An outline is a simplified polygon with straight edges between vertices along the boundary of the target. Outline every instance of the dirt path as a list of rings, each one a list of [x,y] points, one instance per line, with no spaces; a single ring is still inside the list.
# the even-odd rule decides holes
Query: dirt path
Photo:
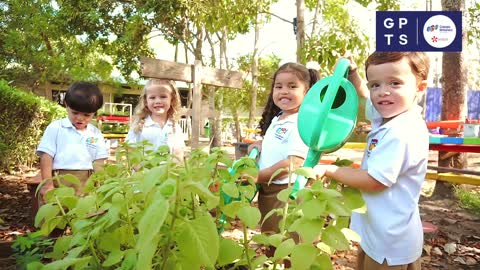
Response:
[[[480,269],[480,217],[472,214],[459,207],[456,201],[448,199],[432,201],[427,198],[422,198],[420,205],[422,220],[429,222],[438,227],[436,232],[425,234],[425,241],[422,268],[427,270],[446,269]],[[26,184],[26,177],[31,176],[36,172],[28,172],[15,175],[0,174],[0,218],[4,220],[4,224],[0,224],[0,242],[11,241],[18,235],[34,230],[30,216],[30,199]],[[355,250],[346,252],[339,252],[333,258],[335,265],[334,269],[354,269],[355,255]],[[346,151],[342,149],[341,152],[336,152],[339,156],[357,161],[361,160],[361,153],[352,150]],[[1,258],[6,254],[0,253],[0,269],[8,269],[5,262],[13,263],[12,259]],[[480,154],[474,162],[477,171],[480,167]],[[431,188],[433,182],[426,181],[425,187]],[[229,232],[235,236],[238,232],[234,229]]]

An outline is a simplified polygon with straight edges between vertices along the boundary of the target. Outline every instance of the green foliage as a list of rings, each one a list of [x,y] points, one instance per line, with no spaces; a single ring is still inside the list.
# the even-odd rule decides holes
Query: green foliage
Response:
[[[322,26],[318,33],[313,33],[305,42],[305,47],[302,51],[302,59],[309,61],[317,61],[320,65],[320,72],[322,77],[330,75],[333,67],[337,60],[348,51],[353,55],[357,64],[363,63],[369,52],[368,43],[369,39],[367,35],[361,31],[359,27],[349,14],[348,11],[341,1],[325,0],[324,5],[320,6],[322,17]]]
[[[237,62],[240,70],[247,74],[247,77],[244,81],[244,85],[242,89],[235,89],[235,90],[223,88],[217,91],[217,95],[223,95],[223,107],[233,112],[233,111],[242,112],[247,112],[250,110],[251,100],[251,75],[248,77],[251,72],[251,66],[252,56],[250,55],[240,56]],[[274,55],[267,56],[269,57],[259,59],[258,76],[259,87],[257,93],[257,106],[263,106],[266,104],[271,88],[273,75],[278,67],[281,59]]]
[[[0,161],[0,170],[9,170],[20,165],[24,165],[31,166],[37,159],[35,151],[45,128],[52,120],[66,116],[66,112],[64,108],[32,93],[23,91],[9,86],[7,82],[0,80],[0,121],[2,124],[0,130],[0,154],[2,158]]]
[[[16,81],[25,82],[31,85],[48,80],[53,80],[61,82],[68,82],[72,80],[99,80],[108,81],[113,67],[107,58],[100,55],[107,53],[104,48],[108,41],[105,32],[98,28],[94,30],[89,26],[99,19],[93,12],[82,9],[88,7],[93,9],[97,6],[93,3],[86,5],[87,1],[76,1],[78,9],[68,10],[68,1],[53,2],[49,1],[3,1],[0,10],[0,19],[2,23],[0,27],[0,56],[0,78]],[[96,31],[96,35],[103,36],[104,43],[99,42],[102,37],[93,40],[88,38],[89,31]],[[85,15],[89,17],[89,23],[83,24],[84,21],[75,20]],[[96,16],[97,20],[93,20]]]
[[[262,269],[264,264],[275,265],[277,260],[289,258],[298,269],[320,268],[331,269],[330,255],[336,250],[349,249],[349,240],[357,240],[354,233],[346,228],[351,211],[364,204],[358,191],[327,183],[331,187],[327,188],[321,182],[317,182],[309,189],[302,190],[299,194],[301,201],[289,201],[287,192],[283,199],[288,202],[285,209],[278,209],[285,218],[281,233],[273,235],[255,235],[252,240],[248,237],[247,228],[255,228],[261,222],[259,210],[251,206],[249,200],[254,188],[254,182],[246,185],[236,184],[239,177],[247,174],[255,177],[259,171],[251,158],[243,158],[236,163],[236,172],[231,176],[226,167],[231,166],[233,162],[224,151],[215,148],[210,155],[198,149],[181,163],[168,153],[167,147],[154,151],[145,151],[147,143],[143,142],[135,146],[124,144],[118,149],[116,162],[95,173],[88,181],[84,196],[77,197],[72,187],[61,186],[46,193],[47,203],[42,206],[35,219],[40,234],[47,235],[56,227],[63,229],[69,226],[71,233],[58,238],[49,252],[45,254],[42,269],[119,269],[235,269],[242,266],[252,269]],[[212,217],[211,211],[222,212],[232,219],[239,219],[243,225],[244,238],[237,242],[218,235],[219,215]],[[257,256],[252,246],[253,242],[263,245],[278,247],[274,257]],[[226,205],[219,190],[240,196],[239,200]],[[296,245],[288,232],[297,232],[303,240],[302,245]],[[307,176],[313,175],[311,170],[303,168],[295,172]],[[37,261],[29,267],[40,267]]]
[[[456,187],[455,188],[455,196],[459,199],[460,203],[461,206],[480,216],[480,195],[479,193],[472,190],[468,190],[461,187],[462,186],[458,186]]]
[[[400,5],[398,1],[394,0],[395,1],[389,0],[354,0],[358,3],[365,7],[366,7],[373,2],[374,3],[376,4],[376,9],[379,11],[397,11],[400,9]]]
[[[475,42],[475,41],[478,42],[480,38],[480,24],[478,20],[480,16],[480,2],[476,2],[472,4],[474,5],[468,9],[468,17],[469,23],[467,24],[468,26],[468,43],[471,44]]]
[[[47,238],[39,233],[32,233],[16,238],[12,246],[18,269],[26,269],[28,264],[34,265],[40,263],[43,258],[44,254],[52,251],[54,240]]]

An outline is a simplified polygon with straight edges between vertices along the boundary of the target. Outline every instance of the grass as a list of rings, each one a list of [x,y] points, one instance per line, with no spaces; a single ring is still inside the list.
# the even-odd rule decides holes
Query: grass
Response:
[[[455,195],[459,200],[460,204],[463,208],[467,209],[475,214],[480,216],[480,192],[477,190],[468,190],[459,186],[455,188]]]

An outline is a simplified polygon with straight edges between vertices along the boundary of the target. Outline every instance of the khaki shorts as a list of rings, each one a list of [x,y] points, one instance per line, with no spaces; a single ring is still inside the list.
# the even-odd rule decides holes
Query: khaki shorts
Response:
[[[80,180],[80,184],[79,186],[75,186],[75,185],[62,179],[60,180],[62,184],[66,186],[75,188],[76,192],[77,195],[81,195],[86,183],[88,179],[92,174],[94,170],[54,170],[52,174],[53,176],[71,174],[75,176]],[[54,186],[58,188],[58,184],[57,181],[54,181]]]
[[[265,184],[261,184],[259,191],[258,198],[258,206],[261,213],[261,220],[263,223],[261,227],[261,233],[274,234],[280,232],[279,225],[282,217],[275,214],[270,216],[267,220],[264,220],[265,216],[273,209],[282,209],[285,205],[285,203],[277,199],[277,194],[284,189],[286,189],[289,185],[285,184],[278,185],[273,183],[269,185]]]
[[[387,264],[386,260],[381,264],[378,263],[366,254],[360,246],[357,248],[359,248],[357,256],[357,265],[356,270],[421,270],[421,258],[417,259],[416,261],[406,265],[402,265],[390,266]]]

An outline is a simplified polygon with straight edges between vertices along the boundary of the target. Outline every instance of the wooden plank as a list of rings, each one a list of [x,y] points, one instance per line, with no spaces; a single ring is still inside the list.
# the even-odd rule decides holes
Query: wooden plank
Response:
[[[224,87],[233,88],[243,88],[243,73],[238,71],[234,71],[207,67],[202,67],[202,84],[209,85]]]
[[[436,171],[441,173],[444,172],[460,173],[461,174],[473,175],[480,176],[480,171],[476,171],[464,169],[454,168],[448,167],[444,167],[432,166],[430,165],[426,167],[431,170],[436,170]]]
[[[145,77],[152,78],[165,79],[178,81],[189,82],[193,82],[192,76],[192,65],[185,64],[162,60],[144,57],[140,57],[141,67],[141,75]]]
[[[463,152],[476,153],[480,153],[480,145],[476,145],[456,144],[430,144],[429,147],[430,150],[434,150],[448,152]]]
[[[201,103],[201,90],[202,86],[201,81],[202,76],[201,61],[196,59],[194,64],[193,81],[193,95],[192,97],[193,101],[192,106],[192,132],[191,145],[192,149],[198,148],[199,146],[200,127]]]
[[[438,181],[442,181],[459,184],[467,184],[480,186],[480,177],[457,174],[451,173],[439,173],[427,172],[426,179],[436,180]]]
[[[193,82],[193,78],[192,69],[195,68],[191,65],[173,62],[165,60],[161,60],[150,58],[142,57],[140,58],[141,64],[142,76],[152,78],[175,80],[176,81]],[[201,67],[202,71],[201,84],[232,88],[243,88],[243,79],[244,75],[242,72],[206,67]]]
[[[348,142],[341,148],[352,149],[365,149],[366,147],[366,143],[352,142]]]

